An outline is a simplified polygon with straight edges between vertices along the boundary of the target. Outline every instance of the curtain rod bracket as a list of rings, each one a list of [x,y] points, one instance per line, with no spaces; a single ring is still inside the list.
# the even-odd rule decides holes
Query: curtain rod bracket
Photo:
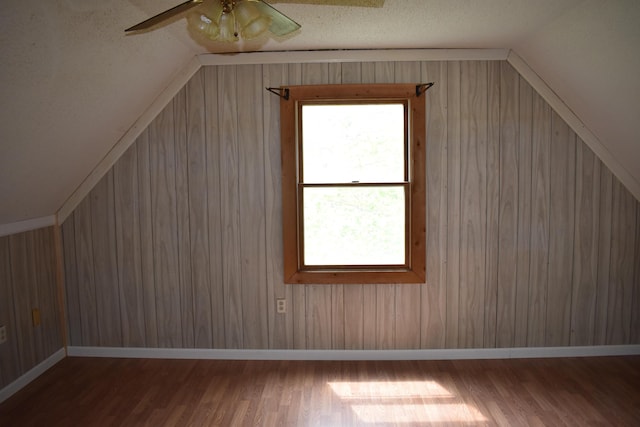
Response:
[[[420,84],[416,85],[416,96],[418,96],[418,97],[423,93],[424,93],[430,88],[434,85],[434,82],[432,82],[428,83]]]
[[[289,88],[282,88],[266,87],[265,89],[270,92],[284,99],[285,100],[289,100]]]

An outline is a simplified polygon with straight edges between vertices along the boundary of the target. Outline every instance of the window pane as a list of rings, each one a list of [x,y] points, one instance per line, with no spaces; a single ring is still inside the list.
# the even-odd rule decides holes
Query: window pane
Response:
[[[352,104],[350,105],[302,105],[303,182],[308,183],[392,182],[401,182],[405,180],[404,162],[405,154],[404,104]]]
[[[307,266],[323,265],[405,265],[405,192],[402,186],[360,186],[356,187],[304,187],[304,261]]]

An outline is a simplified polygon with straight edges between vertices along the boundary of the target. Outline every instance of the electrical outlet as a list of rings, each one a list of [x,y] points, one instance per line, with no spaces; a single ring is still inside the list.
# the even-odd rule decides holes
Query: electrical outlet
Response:
[[[41,320],[40,311],[38,308],[34,308],[33,310],[32,308],[32,323],[35,328],[41,324]]]
[[[0,325],[0,344],[2,344],[6,342],[7,340],[7,333],[6,326],[2,325],[1,327]]]
[[[286,313],[286,299],[277,299],[276,302],[277,309],[277,313],[282,314]]]

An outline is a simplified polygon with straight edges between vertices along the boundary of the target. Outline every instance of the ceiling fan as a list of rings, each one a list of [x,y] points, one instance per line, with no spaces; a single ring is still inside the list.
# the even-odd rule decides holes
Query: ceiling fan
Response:
[[[128,33],[148,30],[183,13],[191,11],[187,16],[189,27],[212,40],[219,41],[233,42],[239,40],[239,35],[244,39],[253,39],[269,31],[273,35],[279,37],[285,36],[301,28],[299,24],[262,0],[188,0],[178,5],[124,30]]]

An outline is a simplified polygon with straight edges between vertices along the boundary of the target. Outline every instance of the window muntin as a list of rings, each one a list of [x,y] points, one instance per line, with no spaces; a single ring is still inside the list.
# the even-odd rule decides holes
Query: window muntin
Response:
[[[425,206],[424,149],[425,127],[424,98],[417,94],[415,84],[387,85],[338,85],[289,87],[290,99],[281,101],[283,202],[283,230],[285,283],[423,283],[425,263]],[[364,125],[352,124],[349,130],[336,134],[337,121],[354,121],[354,111],[366,110]],[[379,203],[383,193],[394,195],[372,215],[367,215],[367,205]],[[395,114],[397,126],[385,127],[379,124]],[[332,215],[330,222],[321,223],[324,215]],[[378,146],[366,155],[360,155],[372,146]],[[390,245],[380,244],[390,240],[388,236],[395,236]],[[346,236],[337,230],[350,229]],[[368,247],[367,251],[358,250],[362,246]],[[350,224],[349,219],[358,220]]]

